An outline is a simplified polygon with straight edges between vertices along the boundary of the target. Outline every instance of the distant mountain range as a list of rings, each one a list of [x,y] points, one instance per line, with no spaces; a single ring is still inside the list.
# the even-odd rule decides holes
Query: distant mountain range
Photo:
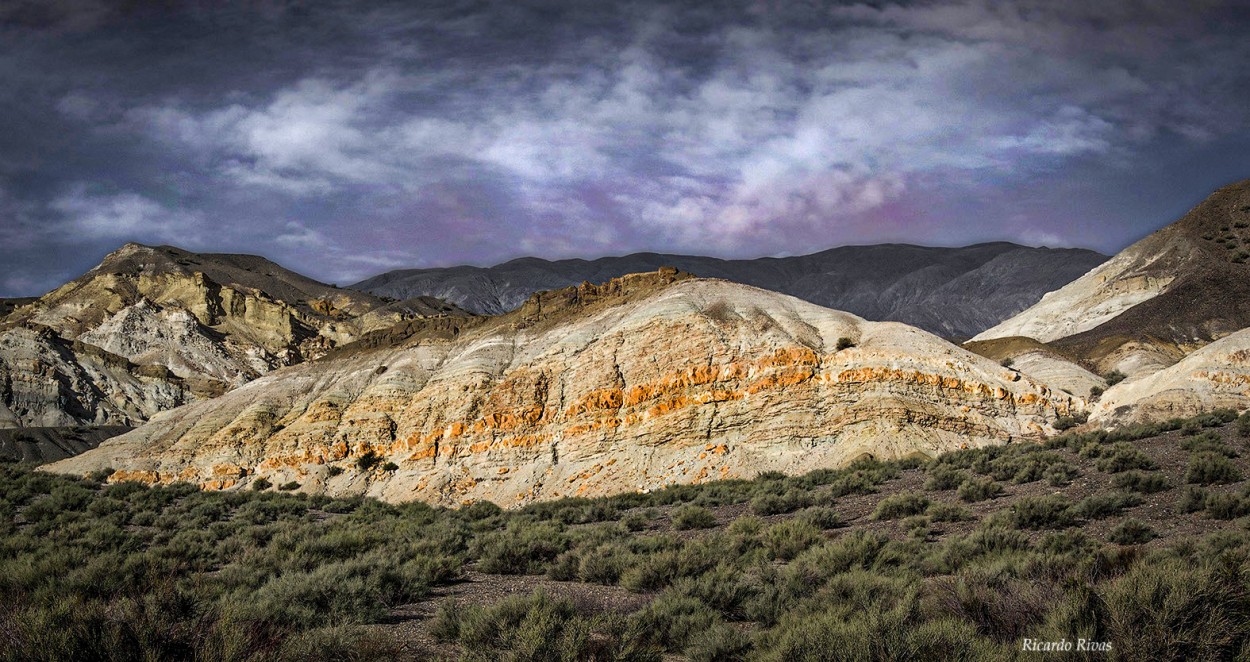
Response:
[[[391,271],[353,285],[354,289],[400,299],[416,296],[433,296],[478,314],[499,314],[516,308],[534,292],[557,289],[585,282],[600,283],[625,274],[652,271],[666,265],[706,278],[719,278],[795,296],[822,306],[852,313],[870,320],[904,322],[947,338],[966,339],[1034,304],[1045,294],[1083,275],[1108,258],[1091,250],[1036,248],[1002,242],[952,248],[892,244],[842,247],[797,257],[727,260],[697,256],[645,253],[591,260],[574,259],[554,261],[526,257],[488,268],[467,266]]]

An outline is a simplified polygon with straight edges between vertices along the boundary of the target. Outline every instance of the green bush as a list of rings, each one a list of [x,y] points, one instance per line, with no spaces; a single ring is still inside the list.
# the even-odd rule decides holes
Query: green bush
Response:
[[[956,504],[937,502],[930,505],[925,514],[934,522],[953,522],[964,521],[972,519],[971,513],[967,509]]]
[[[1118,473],[1131,470],[1152,470],[1157,468],[1154,462],[1143,452],[1128,442],[1119,442],[1112,447],[1109,452],[1105,451],[1095,462],[1095,467],[1100,471],[1107,473]]]
[[[955,490],[967,478],[967,474],[948,464],[940,463],[935,463],[928,470],[929,476],[924,485],[924,489],[934,491]]]
[[[1061,416],[1056,420],[1053,426],[1056,430],[1063,431],[1071,429],[1082,425],[1088,421],[1088,413],[1081,412],[1077,414]]]
[[[837,528],[844,525],[839,515],[833,508],[818,506],[810,507],[798,512],[797,519],[810,524],[819,529],[825,530]]]
[[[898,519],[904,517],[921,514],[928,508],[930,502],[928,498],[918,493],[907,492],[887,497],[881,500],[872,514],[872,518],[877,520]]]
[[[763,534],[763,541],[770,558],[778,560],[790,560],[822,539],[820,528],[808,522],[795,518],[778,523],[766,529]]]
[[[1128,471],[1114,475],[1112,482],[1112,487],[1129,490],[1146,494],[1152,494],[1168,490],[1173,487],[1162,473],[1150,473],[1138,471]]]
[[[1109,540],[1114,543],[1122,545],[1136,545],[1148,542],[1156,537],[1154,530],[1144,523],[1134,519],[1127,519],[1115,527],[1109,535]]]
[[[1205,509],[1211,518],[1223,520],[1230,520],[1250,513],[1250,501],[1235,494],[1220,493],[1207,496],[1205,502]]]
[[[344,473],[344,469],[340,466],[334,465],[328,466],[327,472],[328,476],[333,477],[340,475]]]
[[[1207,491],[1193,485],[1186,485],[1177,504],[1182,513],[1191,513],[1203,510],[1206,506],[1208,495]]]
[[[715,527],[717,523],[715,515],[710,511],[703,507],[691,505],[684,505],[676,508],[672,513],[671,520],[673,528],[677,530],[704,529]]]
[[[300,485],[297,481],[290,481],[285,483],[277,488],[281,491],[293,491],[299,489]]]
[[[1237,431],[1240,436],[1245,437],[1250,437],[1250,411],[1247,411],[1237,418]]]
[[[1124,492],[1111,492],[1092,495],[1077,502],[1071,509],[1072,514],[1078,517],[1086,519],[1099,519],[1120,513],[1123,509],[1140,504],[1141,498],[1135,494]]]
[[[262,491],[267,490],[274,485],[273,483],[267,479],[262,477],[257,479],[251,484],[251,488],[256,491]]]
[[[1020,497],[1009,507],[1009,521],[1017,527],[1031,529],[1060,528],[1070,526],[1075,523],[1075,519],[1071,502],[1061,495],[1049,495],[1038,497]]]
[[[1118,370],[1112,370],[1103,376],[1108,386],[1113,386],[1123,381],[1127,377],[1124,373]]]
[[[839,337],[836,342],[836,351],[841,351],[848,348],[852,348],[856,346],[856,344],[851,338],[845,337]]]
[[[958,487],[957,494],[963,501],[971,503],[992,499],[1002,494],[1003,488],[998,482],[988,477],[974,477],[966,480]]]
[[[1080,475],[1076,467],[1068,463],[1064,462],[1050,465],[1044,472],[1042,478],[1050,485],[1056,487],[1061,487],[1069,485],[1076,478]]]
[[[1239,456],[1231,447],[1224,443],[1217,431],[1209,430],[1199,435],[1187,438],[1182,442],[1181,446],[1184,450],[1194,453],[1210,452],[1232,458]]]
[[[1206,485],[1231,483],[1241,480],[1241,474],[1228,458],[1219,454],[1207,452],[1195,454],[1191,457],[1185,474],[1186,483]]]

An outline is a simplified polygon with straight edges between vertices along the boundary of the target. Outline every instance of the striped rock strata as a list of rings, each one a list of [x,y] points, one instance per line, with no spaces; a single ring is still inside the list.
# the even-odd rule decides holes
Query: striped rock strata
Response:
[[[899,457],[1043,436],[1053,418],[1084,406],[1084,400],[1063,394],[911,326],[872,322],[775,293],[718,280],[690,279],[670,269],[533,296],[520,310],[495,318],[410,323],[406,332],[372,337],[313,362],[277,371],[215,399],[161,414],[146,425],[80,456],[48,466],[51,471],[78,473],[113,467],[113,480],[190,481],[212,489],[237,489],[263,477],[276,484],[296,480],[302,491],[450,504],[488,499],[506,506],[569,495],[599,495],[758,474],[771,469],[793,473],[845,464],[864,455]],[[838,350],[842,337],[856,345]]]

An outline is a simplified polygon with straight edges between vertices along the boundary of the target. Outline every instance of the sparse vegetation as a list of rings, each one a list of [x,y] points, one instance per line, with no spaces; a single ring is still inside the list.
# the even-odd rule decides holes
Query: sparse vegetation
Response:
[[[836,351],[841,351],[845,349],[852,348],[856,346],[856,344],[851,338],[847,337],[839,337],[836,342]]]
[[[1128,377],[1124,373],[1118,370],[1113,370],[1102,376],[1104,380],[1109,386],[1113,386],[1125,380]]]
[[[1245,463],[1219,426],[1238,419],[1227,412],[1192,419],[1060,435],[1041,446],[1028,443],[957,451],[929,463],[862,460],[848,468],[688,485],[599,499],[565,499],[506,510],[486,501],[455,509],[300,494],[289,488],[205,493],[183,484],[153,487],[54,475],[7,463],[0,470],[0,659],[68,659],[104,646],[119,659],[391,659],[395,657],[487,659],[999,659],[1016,657],[1022,636],[1083,636],[1113,642],[1117,657],[1232,660],[1250,645],[1250,531],[1225,521],[1250,516],[1250,492],[1241,479]],[[432,617],[403,624],[426,630],[432,650],[397,638],[395,608],[429,600],[434,587],[450,596],[427,605]],[[526,589],[504,598],[471,592],[494,581],[526,581]],[[1146,439],[1192,422],[1200,429],[1193,436]],[[604,607],[583,597],[606,592],[631,599]],[[1178,531],[1167,520],[1184,518]]]

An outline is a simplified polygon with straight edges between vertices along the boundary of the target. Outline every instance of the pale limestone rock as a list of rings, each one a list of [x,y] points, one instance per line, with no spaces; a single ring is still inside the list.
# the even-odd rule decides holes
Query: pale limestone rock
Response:
[[[395,345],[376,338],[310,363],[278,370],[221,397],[160,414],[148,424],[83,455],[48,466],[51,471],[82,473],[111,466],[116,480],[191,481],[209,488],[239,488],[262,476],[276,483],[296,480],[305,492],[370,495],[391,501],[423,500],[446,505],[487,498],[506,506],[569,495],[599,495],[780,471],[792,473],[843,465],[861,456],[896,457],[1042,437],[1055,417],[1081,409],[1085,403],[908,325],[872,322],[778,294],[716,280],[685,280],[671,272],[627,276],[598,287],[589,285],[535,297],[513,314],[438,329]],[[370,451],[399,468],[360,471],[356,461]],[[857,346],[838,351],[838,338],[851,338]],[[331,478],[329,466],[345,469]]]

